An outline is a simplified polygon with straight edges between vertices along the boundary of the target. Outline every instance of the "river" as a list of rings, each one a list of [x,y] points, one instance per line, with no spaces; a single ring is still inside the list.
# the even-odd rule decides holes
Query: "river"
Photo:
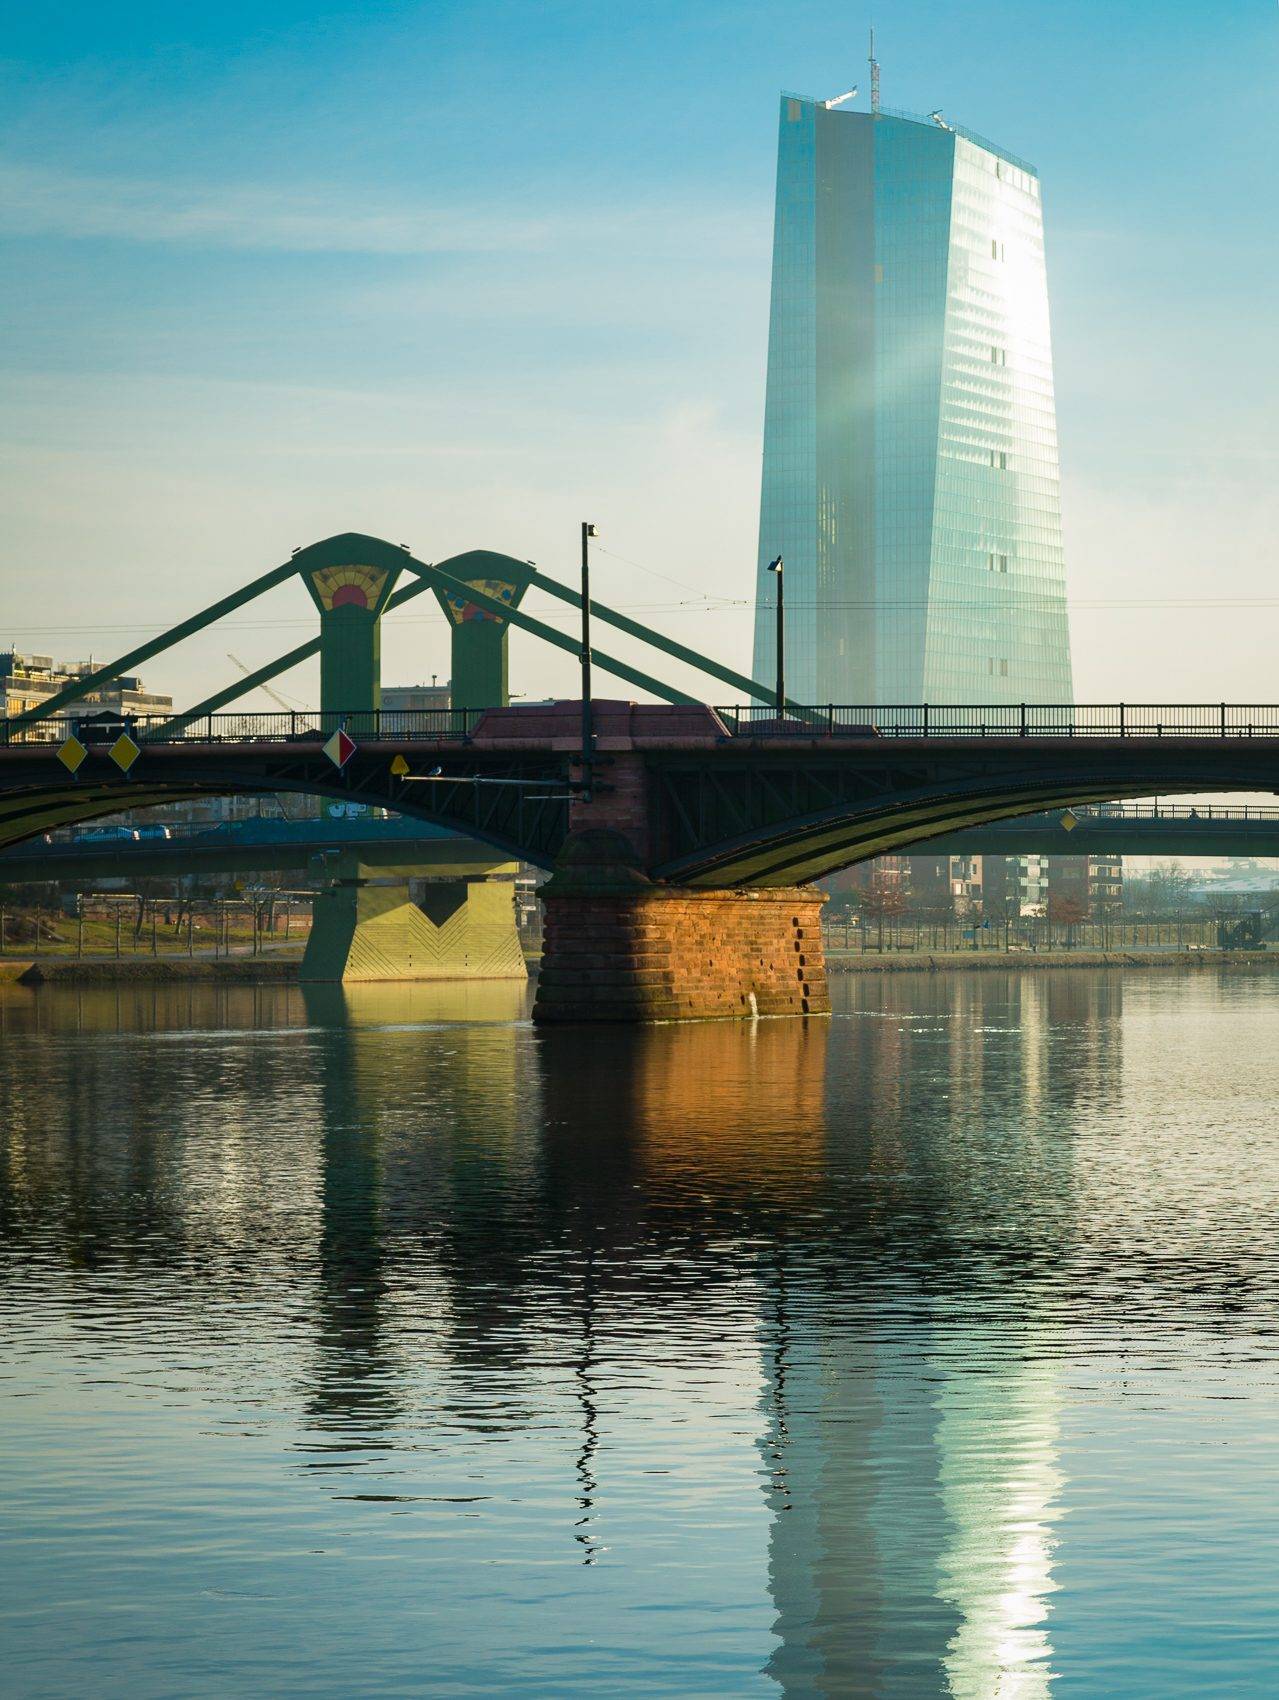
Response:
[[[1279,1659],[1279,1475],[1276,1471],[1279,1266],[1279,975],[1206,969],[856,976],[836,980],[831,1021],[535,1031],[522,988],[0,987],[0,1331],[3,1347],[0,1644],[14,1697],[522,1696],[1076,1700],[1274,1696]]]

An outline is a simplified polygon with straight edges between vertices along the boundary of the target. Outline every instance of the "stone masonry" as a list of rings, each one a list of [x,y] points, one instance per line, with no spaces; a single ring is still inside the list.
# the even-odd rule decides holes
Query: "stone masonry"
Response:
[[[809,888],[702,890],[650,884],[621,838],[599,831],[581,834],[559,870],[545,886],[544,952],[533,1017],[539,1022],[674,1021],[830,1014],[819,914],[826,896]]]

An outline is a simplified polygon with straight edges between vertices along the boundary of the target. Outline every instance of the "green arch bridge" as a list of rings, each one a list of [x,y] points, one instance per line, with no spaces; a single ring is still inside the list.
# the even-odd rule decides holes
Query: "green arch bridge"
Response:
[[[460,833],[549,870],[548,959],[538,999],[542,1018],[813,1014],[826,1007],[811,881],[847,865],[1034,812],[1175,792],[1270,792],[1279,777],[1279,707],[1238,705],[940,706],[777,705],[769,689],[597,603],[591,615],[747,696],[748,705],[717,709],[598,649],[594,666],[663,699],[657,704],[596,701],[585,752],[581,703],[510,706],[505,648],[512,624],[576,655],[578,640],[526,613],[519,604],[532,586],[580,608],[578,593],[511,557],[478,550],[436,566],[382,540],[349,533],[309,547],[238,592],[0,726],[0,847],[126,808],[212,794],[303,791],[381,806]],[[75,702],[292,576],[302,578],[318,610],[319,637],[191,708],[161,719],[74,718]],[[454,631],[454,709],[383,712],[379,698],[380,620],[387,610],[431,589]],[[321,663],[321,709],[316,713],[241,714],[227,704],[316,653]]]

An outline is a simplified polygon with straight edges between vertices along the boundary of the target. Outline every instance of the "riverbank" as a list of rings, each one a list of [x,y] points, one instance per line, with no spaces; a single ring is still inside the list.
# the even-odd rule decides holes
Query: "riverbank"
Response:
[[[23,962],[19,960],[0,962],[0,982],[36,986],[47,984],[74,985],[172,983],[199,981],[222,983],[292,983],[297,979],[300,957],[250,956],[244,957],[102,959],[50,958]]]
[[[1060,950],[1033,952],[978,951],[854,953],[828,952],[826,958],[828,974],[931,972],[945,969],[985,972],[1017,972],[1069,968],[1089,969],[1137,967],[1194,970],[1212,966],[1279,966],[1279,952],[1253,951],[1228,951],[1206,948],[1189,950]]]
[[[954,971],[1011,973],[1052,969],[1155,968],[1189,971],[1218,966],[1279,967],[1279,952],[1203,950],[1060,950],[1036,952],[966,951],[851,952],[827,951],[826,960],[829,975]],[[288,984],[296,981],[300,956],[274,954],[266,956],[94,959],[56,958],[0,960],[0,983],[80,985],[206,982],[245,984]],[[527,960],[530,974],[536,976],[541,958],[531,953]]]

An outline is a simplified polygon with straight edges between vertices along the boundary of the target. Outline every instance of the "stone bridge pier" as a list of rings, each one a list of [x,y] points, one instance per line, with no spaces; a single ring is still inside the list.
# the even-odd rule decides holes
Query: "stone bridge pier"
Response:
[[[312,928],[298,978],[303,984],[332,983],[527,979],[527,971],[516,925],[512,879],[475,874],[419,878],[413,869],[364,864],[357,851],[336,858],[335,876],[315,899]],[[514,874],[515,864],[497,865],[493,872]]]
[[[544,949],[533,1016],[539,1022],[637,1022],[823,1015],[830,1011],[820,923],[824,893],[807,888],[697,889],[654,884],[627,856],[626,841],[600,828],[572,839],[553,877],[544,888]]]
[[[653,802],[642,744],[642,721],[633,704],[597,704],[597,788],[590,801],[575,801],[570,810],[570,833],[551,877],[540,889],[544,907],[544,946],[533,1014],[536,1022],[658,1022],[830,1014],[820,919],[826,894],[812,887],[705,888],[655,882],[648,872],[656,853]],[[691,709],[688,728],[690,745],[705,742],[705,710]],[[675,710],[659,710],[668,748]],[[577,749],[576,726],[565,725],[567,747]]]

